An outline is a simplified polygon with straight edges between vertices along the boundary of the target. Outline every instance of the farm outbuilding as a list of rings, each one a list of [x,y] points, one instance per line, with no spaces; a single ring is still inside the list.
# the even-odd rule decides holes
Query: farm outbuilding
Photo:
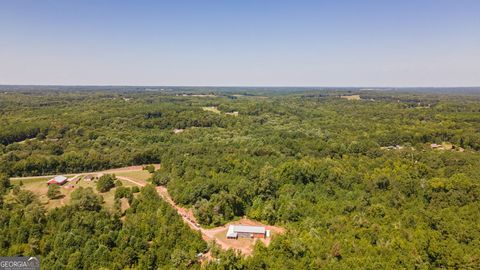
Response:
[[[94,176],[92,175],[87,175],[83,177],[83,180],[88,181],[92,181],[94,178]]]
[[[60,176],[56,176],[48,181],[47,182],[48,185],[53,184],[62,185],[67,182],[67,177],[66,177],[62,175],[58,175]]]
[[[230,225],[227,232],[227,235],[226,235],[228,239],[247,238],[266,238],[270,235],[270,231],[266,230],[265,227],[258,226],[238,225]]]

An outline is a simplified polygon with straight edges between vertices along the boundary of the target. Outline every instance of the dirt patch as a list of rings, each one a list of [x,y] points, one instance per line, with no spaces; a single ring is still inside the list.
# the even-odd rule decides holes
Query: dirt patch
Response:
[[[271,237],[283,233],[285,230],[280,227],[265,225],[260,222],[244,218],[229,223],[223,226],[207,229],[202,228],[197,222],[195,217],[194,217],[192,209],[188,209],[177,205],[171,198],[166,188],[162,186],[157,187],[157,191],[161,197],[173,207],[175,208],[186,224],[190,226],[193,229],[202,232],[202,238],[206,241],[214,240],[221,248],[226,250],[231,248],[239,251],[243,254],[247,256],[251,255],[254,245],[256,241],[262,241],[267,247],[271,241]],[[258,226],[264,227],[271,232],[271,236],[265,239],[251,239],[247,238],[231,239],[227,239],[226,235],[229,225],[238,225],[236,224]]]
[[[361,100],[361,99],[360,95],[343,95],[345,96],[341,96],[341,98],[346,99],[351,101],[354,100]]]
[[[280,227],[267,225],[261,223],[244,217],[239,220],[231,222],[223,226],[210,229],[203,229],[203,233],[207,235],[210,239],[214,239],[223,249],[235,249],[239,251],[243,254],[247,256],[251,255],[253,251],[254,244],[258,241],[263,242],[267,247],[270,243],[272,238],[276,235],[284,233],[285,229]],[[248,238],[228,239],[226,235],[229,225],[243,225],[258,226],[265,227],[267,231],[270,230],[271,234],[269,238],[262,239],[256,238]]]

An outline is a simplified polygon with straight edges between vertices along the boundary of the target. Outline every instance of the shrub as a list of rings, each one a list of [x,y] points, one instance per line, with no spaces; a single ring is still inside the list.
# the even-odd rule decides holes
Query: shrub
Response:
[[[99,180],[97,182],[97,190],[100,192],[106,192],[108,191],[115,186],[115,179],[116,179],[114,175],[104,174],[106,175],[101,176]]]
[[[159,171],[155,171],[150,179],[153,185],[159,186],[162,185],[163,186],[167,185],[170,180],[170,177],[168,173],[161,170],[157,170]]]
[[[50,199],[54,199],[59,198],[61,194],[59,185],[54,184],[50,184],[52,185],[49,185],[47,193],[47,197]]]
[[[148,165],[143,168],[143,169],[148,171],[149,173],[153,173],[155,172],[155,168],[154,165]]]

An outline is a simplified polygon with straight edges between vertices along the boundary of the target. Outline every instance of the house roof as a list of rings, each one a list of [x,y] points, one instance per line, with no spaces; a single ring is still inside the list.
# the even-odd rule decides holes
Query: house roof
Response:
[[[255,233],[264,234],[266,231],[265,227],[256,226],[240,225],[230,225],[227,232],[227,237],[236,237],[237,235],[237,233]]]
[[[234,226],[232,225],[230,225],[227,232],[227,235],[225,236],[230,237],[236,238],[237,237],[237,233],[234,230]]]
[[[67,180],[67,177],[66,177],[62,175],[58,176],[55,176],[53,179],[54,181],[59,183],[63,182]]]

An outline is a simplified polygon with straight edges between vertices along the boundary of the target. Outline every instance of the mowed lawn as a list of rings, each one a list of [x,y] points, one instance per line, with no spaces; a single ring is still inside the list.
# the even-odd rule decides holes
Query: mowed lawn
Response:
[[[60,186],[60,191],[63,196],[57,199],[52,200],[47,197],[48,187],[47,182],[51,177],[47,177],[45,178],[40,178],[22,179],[23,184],[22,189],[29,190],[36,194],[47,209],[51,209],[62,206],[68,204],[70,200],[70,196],[72,192],[80,187],[86,188],[90,187],[97,193],[103,196],[105,206],[109,209],[113,209],[114,201],[114,197],[116,188],[112,188],[110,191],[103,193],[98,192],[96,189],[96,181],[87,181],[81,180],[77,183],[76,181],[68,182],[62,186]],[[135,184],[124,180],[120,180],[125,187],[135,186]],[[19,185],[21,180],[13,180],[10,182],[14,185]],[[65,175],[68,177],[69,175]]]
[[[150,178],[150,177],[152,174],[145,170],[140,170],[138,171],[119,172],[116,172],[115,175],[131,178],[140,180],[145,181]]]
[[[10,180],[12,185],[19,185],[21,181],[24,184],[35,183],[44,181],[45,183],[53,177],[36,177],[34,178],[23,178],[20,180]],[[72,177],[75,175],[73,174],[64,175],[64,176],[68,177]]]

